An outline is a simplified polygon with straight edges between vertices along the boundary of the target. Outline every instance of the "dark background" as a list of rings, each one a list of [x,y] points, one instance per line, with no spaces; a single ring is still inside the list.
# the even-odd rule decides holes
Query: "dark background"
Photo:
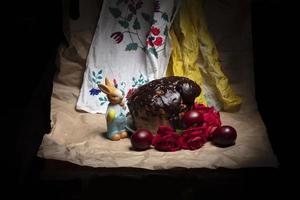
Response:
[[[133,173],[134,179],[121,178],[117,176],[107,175],[101,175],[99,179],[90,179],[88,184],[71,176],[60,182],[55,174],[44,181],[41,176],[41,171],[45,170],[45,162],[35,156],[44,133],[49,131],[50,121],[50,99],[52,87],[52,79],[56,69],[55,63],[56,51],[60,43],[65,41],[62,30],[62,13],[60,0],[30,1],[24,1],[16,6],[14,14],[11,45],[17,48],[17,52],[10,59],[16,67],[7,67],[8,73],[13,75],[14,81],[2,92],[10,94],[11,98],[7,99],[4,110],[8,110],[7,123],[12,137],[8,141],[16,141],[13,144],[7,141],[9,151],[13,151],[13,164],[8,175],[9,180],[13,187],[13,194],[30,195],[38,196],[42,193],[48,192],[46,198],[52,198],[65,199],[66,194],[71,194],[71,199],[79,199],[82,194],[90,196],[101,188],[110,194],[119,193],[120,198],[125,190],[103,189],[103,185],[131,185],[130,189],[137,187],[142,183],[148,188],[166,188],[165,191],[171,191],[173,195],[169,196],[165,192],[166,198],[185,199],[201,197],[205,194],[215,195],[227,199],[234,199],[246,194],[250,198],[257,197],[258,193],[265,197],[276,196],[279,192],[288,195],[289,191],[283,192],[283,183],[289,176],[293,177],[297,164],[288,162],[291,154],[291,144],[287,141],[288,135],[298,134],[292,130],[292,120],[289,114],[292,108],[289,103],[296,103],[290,88],[292,76],[291,67],[286,58],[292,50],[287,47],[288,40],[291,36],[292,29],[288,23],[291,10],[286,10],[288,4],[278,0],[252,0],[252,20],[256,98],[260,112],[265,123],[273,149],[279,160],[280,164],[280,169],[243,170],[239,172],[224,169],[217,172],[205,171],[197,172],[179,172],[179,174],[166,173],[146,176],[147,172],[136,173],[131,171],[127,174]],[[75,168],[75,172],[83,173],[78,167],[66,164],[57,164],[59,169],[68,171]],[[71,17],[77,18],[76,1],[71,9]],[[175,191],[180,190],[178,184],[184,188],[178,196]],[[150,192],[145,197],[152,197]],[[206,191],[201,193],[199,187]],[[146,194],[146,190],[139,189]],[[265,175],[264,179],[258,179]],[[231,197],[231,193],[237,193]]]

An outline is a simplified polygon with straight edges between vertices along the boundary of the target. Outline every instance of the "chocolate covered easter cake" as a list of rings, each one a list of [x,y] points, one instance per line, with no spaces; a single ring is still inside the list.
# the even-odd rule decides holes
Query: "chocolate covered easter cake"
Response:
[[[195,98],[200,95],[201,91],[200,87],[193,81],[187,78],[183,77],[176,76],[172,76],[154,80],[138,88],[132,93],[128,99],[128,107],[133,119],[134,123],[136,129],[145,128],[149,130],[155,134],[157,129],[160,125],[168,125],[174,128],[180,128],[180,118],[183,113],[191,109],[191,108],[194,103]]]

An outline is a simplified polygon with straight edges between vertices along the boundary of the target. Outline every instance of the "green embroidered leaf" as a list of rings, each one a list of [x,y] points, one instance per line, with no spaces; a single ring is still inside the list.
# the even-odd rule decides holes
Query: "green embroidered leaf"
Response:
[[[136,18],[133,25],[133,29],[135,30],[139,30],[141,27],[139,22],[137,18]]]
[[[118,21],[120,25],[124,28],[128,28],[129,24],[128,22],[123,20],[120,20]]]
[[[96,82],[95,78],[92,78],[92,81],[95,82]]]
[[[102,68],[98,73],[98,74],[102,74],[102,70],[103,72]]]
[[[109,10],[112,15],[116,18],[120,17],[121,15],[121,11],[117,8],[115,8],[109,7]]]
[[[143,77],[143,75],[141,73],[140,76],[141,80]]]
[[[128,13],[127,20],[128,21],[130,22],[132,19],[133,15],[131,12],[129,15]]]
[[[126,51],[137,50],[138,46],[138,44],[136,43],[129,43],[126,47],[125,51],[126,49]]]
[[[121,90],[123,97],[125,94],[124,90]]]
[[[99,100],[101,101],[105,100],[101,97],[99,97]]]
[[[153,54],[156,58],[158,58],[158,54],[155,48],[151,47],[153,48],[149,48],[148,51]]]
[[[102,79],[102,76],[98,76],[97,79]]]
[[[162,16],[162,17],[165,21],[169,22],[168,14],[167,13],[163,13]]]
[[[101,105],[105,104],[105,102],[101,102],[100,105],[103,106]]]
[[[168,36],[168,26],[166,24],[163,34],[166,36]]]
[[[135,81],[135,77],[133,77],[132,80]]]
[[[156,21],[156,20],[153,19],[153,17],[146,13],[144,13],[142,12],[141,14],[144,20],[150,24],[151,25],[157,22]]]
[[[97,76],[96,75],[94,71],[92,72],[93,76]]]

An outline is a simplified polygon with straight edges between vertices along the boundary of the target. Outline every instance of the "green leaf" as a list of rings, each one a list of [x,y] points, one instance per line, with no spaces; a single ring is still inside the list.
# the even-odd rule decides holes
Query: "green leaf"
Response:
[[[141,27],[139,22],[137,18],[136,18],[133,25],[133,29],[135,30],[139,30]]]
[[[120,17],[121,15],[121,11],[117,8],[115,8],[109,7],[109,10],[112,15],[116,18]]]
[[[102,79],[102,76],[98,76],[97,79]]]
[[[154,18],[149,15],[150,14],[144,13],[142,12],[141,14],[144,20],[150,24],[151,25],[155,23],[157,21],[153,19]]]
[[[158,58],[158,54],[155,48],[151,47],[153,48],[149,48],[148,51],[149,52],[153,54],[156,58]]]
[[[162,17],[165,21],[169,22],[168,14],[167,13],[163,13],[162,16]]]
[[[132,80],[135,81],[135,77],[133,77]]]
[[[97,81],[93,78],[92,77],[93,82],[95,82]]]
[[[176,131],[175,129],[176,133],[181,134],[183,133],[183,130],[181,129],[176,129]]]
[[[98,74],[102,74],[102,70],[103,72],[102,68],[98,73]]]
[[[136,43],[129,43],[126,47],[125,51],[126,49],[126,51],[137,50],[138,46],[138,44]]]
[[[101,97],[99,97],[99,100],[101,101],[105,100]]]
[[[103,106],[101,105],[105,104],[105,102],[101,102],[100,105]]]
[[[163,34],[166,36],[168,36],[168,26],[166,24]]]
[[[128,21],[130,22],[132,19],[133,15],[131,12],[129,15],[128,13],[127,20]]]
[[[92,72],[93,76],[97,76],[96,75],[94,71]]]
[[[124,28],[128,28],[129,24],[128,22],[123,20],[120,20],[118,21],[120,25]]]

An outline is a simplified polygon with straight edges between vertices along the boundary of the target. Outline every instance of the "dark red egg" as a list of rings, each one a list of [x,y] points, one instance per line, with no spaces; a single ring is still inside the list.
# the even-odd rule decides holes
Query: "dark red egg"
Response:
[[[227,147],[235,144],[235,141],[237,137],[237,133],[235,129],[233,127],[229,126],[222,126],[214,130],[213,134],[212,132],[211,140],[214,145],[222,147]]]
[[[192,110],[185,112],[182,118],[182,121],[186,129],[187,128],[197,126],[201,126],[203,123],[203,115],[200,111],[196,110]]]
[[[152,143],[153,135],[149,130],[145,129],[138,129],[137,131],[133,133],[130,139],[131,139],[131,143],[134,150],[141,151],[149,149]]]

